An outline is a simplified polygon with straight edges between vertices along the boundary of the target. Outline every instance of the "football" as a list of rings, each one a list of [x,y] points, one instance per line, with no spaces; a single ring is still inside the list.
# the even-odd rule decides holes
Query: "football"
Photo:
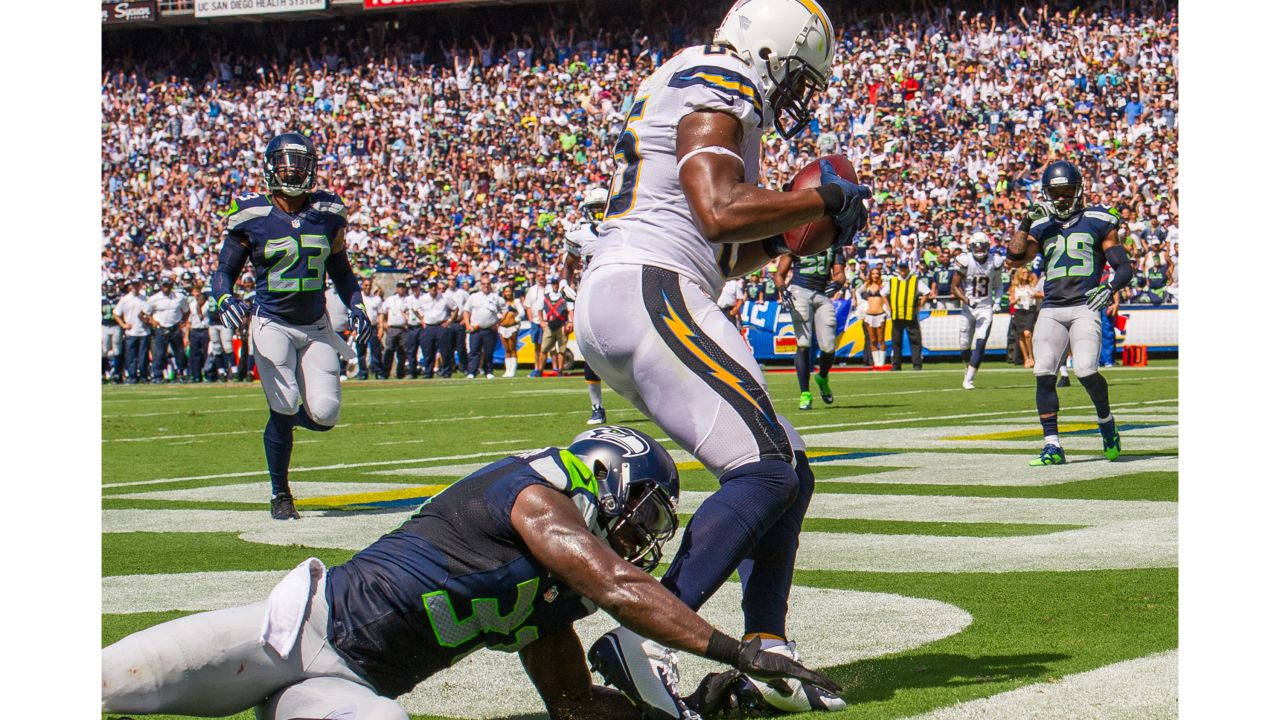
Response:
[[[784,233],[785,242],[792,253],[799,256],[815,255],[829,248],[836,239],[836,227],[829,216],[825,216],[806,225],[795,228]],[[818,159],[807,165],[796,174],[789,185],[788,191],[792,192],[803,189],[819,187],[821,174],[820,161],[829,159],[838,175],[850,181],[858,183],[854,167],[847,158],[841,155],[831,154]]]

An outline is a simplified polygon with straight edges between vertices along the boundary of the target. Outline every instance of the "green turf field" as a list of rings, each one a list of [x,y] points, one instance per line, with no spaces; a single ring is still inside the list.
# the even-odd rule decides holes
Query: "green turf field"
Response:
[[[975,391],[962,391],[960,365],[929,365],[924,372],[834,374],[835,404],[801,413],[793,375],[768,375],[775,406],[806,436],[819,485],[802,537],[789,627],[807,661],[823,666],[845,685],[850,706],[841,718],[952,717],[946,707],[1033,685],[958,717],[1069,717],[1166,717],[1176,710],[1177,572],[1177,362],[1106,371],[1126,452],[1116,464],[1103,461],[1088,398],[1078,383],[1060,392],[1067,466],[1027,469],[1040,444],[1031,372],[996,361],[984,365]],[[283,573],[310,555],[337,564],[399,522],[421,499],[484,462],[521,450],[568,443],[590,414],[581,378],[521,379],[345,382],[341,423],[327,435],[297,430],[292,479],[304,520],[284,524],[269,519],[261,433],[267,410],[260,388],[248,384],[112,387],[103,390],[103,643],[182,614],[262,600]],[[482,651],[400,699],[415,717],[499,717],[537,713],[536,697],[512,657]],[[686,517],[715,485],[712,476],[679,451]],[[741,630],[732,583],[704,611],[730,632]],[[1081,714],[1082,697],[1156,698],[1146,706]],[[665,435],[608,391],[609,421]],[[682,659],[682,688],[690,692],[708,665]],[[610,625],[603,617],[578,625],[587,643]],[[1143,673],[1117,663],[1143,658]]]

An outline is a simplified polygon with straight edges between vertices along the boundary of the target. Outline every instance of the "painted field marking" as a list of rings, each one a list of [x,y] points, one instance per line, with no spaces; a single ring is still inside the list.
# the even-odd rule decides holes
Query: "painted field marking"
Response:
[[[1028,457],[1023,455],[991,453],[949,453],[906,452],[878,454],[850,459],[825,460],[817,456],[815,466],[860,467],[889,467],[887,471],[816,480],[820,490],[823,483],[839,482],[846,483],[1030,487],[1045,486],[1110,477],[1122,473],[1177,471],[1179,459],[1175,456],[1130,456],[1121,463],[1108,462],[1098,454],[1094,456],[1068,456],[1068,464],[1049,468],[1031,468],[1027,466]]]
[[[791,592],[788,634],[797,639],[807,664],[818,667],[846,664],[861,659],[908,650],[959,633],[973,621],[970,615],[959,608],[939,601],[881,593],[813,588],[794,586]],[[429,679],[399,700],[409,712],[465,718],[493,718],[544,710],[516,655],[483,650]],[[280,571],[228,571],[171,575],[135,575],[103,578],[102,611],[108,613],[218,609],[260,602],[285,575]],[[740,593],[731,585],[715,595],[699,613],[720,628],[741,628]],[[724,669],[718,664],[684,653],[679,657],[683,692],[690,693],[706,673]],[[587,646],[618,623],[602,611],[574,624]]]
[[[1024,720],[1030,718],[1052,718],[1056,720],[1095,720],[1101,718],[1120,720],[1176,720],[1178,716],[1178,650],[1172,650],[1114,664],[1045,682],[1032,684],[984,698],[967,701],[912,717],[907,720]]]

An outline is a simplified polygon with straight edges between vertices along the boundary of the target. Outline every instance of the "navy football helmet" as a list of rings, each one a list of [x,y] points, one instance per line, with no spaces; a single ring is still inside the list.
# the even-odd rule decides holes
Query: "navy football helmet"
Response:
[[[310,191],[315,185],[318,156],[313,142],[301,133],[291,132],[276,136],[268,143],[265,153],[264,175],[268,188],[273,191],[280,191],[289,196],[298,196]]]
[[[1041,191],[1042,199],[1049,205],[1053,215],[1060,220],[1067,219],[1084,210],[1084,190],[1082,173],[1069,161],[1058,161],[1049,165],[1042,174]]]
[[[591,469],[598,483],[598,509],[608,542],[626,560],[647,571],[653,570],[660,562],[663,544],[674,536],[679,523],[675,512],[679,496],[679,474],[672,457],[653,438],[642,432],[622,426],[600,426],[579,434],[567,449]]]

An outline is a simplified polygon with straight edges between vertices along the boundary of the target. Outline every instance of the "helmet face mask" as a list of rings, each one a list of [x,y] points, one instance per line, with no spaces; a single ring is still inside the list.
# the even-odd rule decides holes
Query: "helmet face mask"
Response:
[[[1059,220],[1065,220],[1084,210],[1084,186],[1083,176],[1074,165],[1066,161],[1058,161],[1048,166],[1043,174],[1040,191],[1042,199],[1049,205],[1051,213]]]
[[[580,433],[566,449],[591,469],[597,483],[598,522],[606,540],[619,555],[647,572],[655,568],[661,560],[663,544],[672,538],[679,524],[675,511],[679,495],[679,477],[673,459],[657,442],[642,432],[619,426],[602,426]]]
[[[828,82],[817,69],[798,56],[785,57],[779,64],[781,76],[775,77],[774,63],[770,63],[768,70],[774,90],[769,100],[774,111],[775,128],[780,135],[789,139],[803,130],[809,123],[812,116],[811,106],[814,95],[825,91]]]
[[[297,133],[286,133],[272,139],[267,148],[264,171],[267,187],[273,191],[278,191],[293,197],[309,192],[315,185],[318,158],[314,147],[309,139]]]
[[[583,202],[581,208],[583,214],[590,222],[597,223],[603,221],[605,214],[609,198],[608,190],[602,187],[592,187],[585,193]]]

